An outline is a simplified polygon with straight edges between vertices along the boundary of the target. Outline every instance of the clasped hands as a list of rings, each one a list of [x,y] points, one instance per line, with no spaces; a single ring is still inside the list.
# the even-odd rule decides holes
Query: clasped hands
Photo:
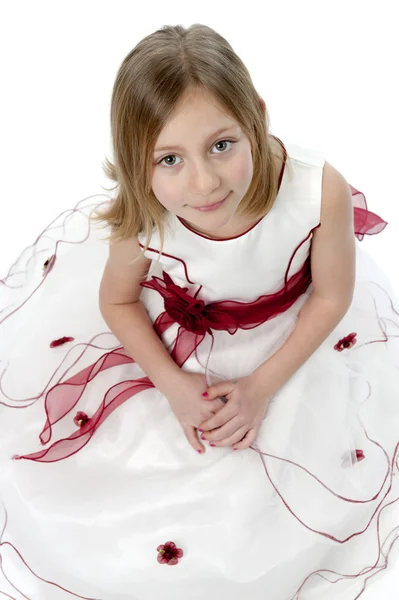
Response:
[[[202,439],[212,443],[215,447],[231,446],[235,449],[249,448],[256,438],[269,403],[274,393],[273,388],[261,381],[254,374],[242,378],[218,382],[206,389],[208,395],[203,397],[207,400],[214,400],[221,396],[225,396],[228,401],[216,414],[199,425],[198,430]]]

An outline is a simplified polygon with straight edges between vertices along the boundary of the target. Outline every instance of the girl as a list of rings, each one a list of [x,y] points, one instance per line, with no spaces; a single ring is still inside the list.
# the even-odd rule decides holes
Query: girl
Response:
[[[118,188],[114,198],[83,202],[48,228],[11,268],[1,287],[1,404],[0,409],[1,591],[4,598],[130,600],[220,600],[266,600],[355,599],[385,566],[398,533],[399,360],[399,312],[389,281],[359,245],[364,235],[381,233],[387,223],[367,209],[365,198],[318,151],[281,140],[270,133],[267,110],[241,60],[218,33],[202,24],[188,28],[167,26],[143,39],[124,59],[114,83],[111,113],[114,163],[107,162],[106,171]],[[102,239],[95,227],[101,221],[109,233]]]

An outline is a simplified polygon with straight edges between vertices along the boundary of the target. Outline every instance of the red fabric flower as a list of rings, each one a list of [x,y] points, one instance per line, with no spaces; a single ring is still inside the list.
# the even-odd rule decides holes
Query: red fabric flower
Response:
[[[177,548],[174,542],[169,541],[162,545],[158,546],[157,550],[159,554],[158,553],[157,559],[159,563],[163,564],[174,565],[178,563],[178,559],[183,556],[183,551],[179,548]]]
[[[89,421],[89,418],[87,414],[83,412],[80,411],[79,410],[74,418],[74,422],[77,426],[81,427]]]
[[[72,337],[65,337],[65,336],[58,339],[54,340],[50,343],[50,348],[53,348],[60,345],[65,344],[63,343],[74,341],[74,338]]]
[[[174,298],[166,299],[164,304],[166,312],[178,323],[184,327],[188,331],[195,333],[203,334],[208,328],[205,324],[205,317],[204,313],[205,303],[203,300],[198,300],[184,293],[188,288],[177,288],[183,292],[178,292]]]
[[[365,457],[363,450],[357,449],[355,451],[356,458],[358,462],[364,459]]]
[[[158,291],[163,292],[164,300],[164,308],[168,315],[176,322],[182,326],[188,331],[199,334],[204,334],[210,331],[210,324],[207,315],[207,309],[204,301],[195,297],[190,295],[187,287],[181,287],[174,283],[170,276],[165,272],[163,272],[164,280],[160,280],[165,287],[161,287],[158,282]],[[151,287],[148,283],[144,281],[143,287]]]
[[[337,344],[334,347],[334,349],[340,352],[344,350],[344,349],[348,349],[352,347],[357,341],[356,337],[357,333],[354,332],[339,340]]]
[[[365,456],[363,450],[359,449],[357,449],[353,451],[349,451],[342,456],[342,467],[346,468],[353,465],[357,462],[359,462],[365,459]]]

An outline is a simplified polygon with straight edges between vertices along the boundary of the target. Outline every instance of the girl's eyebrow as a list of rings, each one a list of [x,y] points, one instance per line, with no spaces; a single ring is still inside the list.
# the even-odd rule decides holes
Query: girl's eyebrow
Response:
[[[169,144],[171,145],[159,147],[154,149],[154,152],[170,150],[175,149],[182,151],[185,151],[184,147],[177,145]],[[233,129],[234,125],[226,127],[223,127],[219,129],[215,132],[207,137],[207,141],[224,133]]]

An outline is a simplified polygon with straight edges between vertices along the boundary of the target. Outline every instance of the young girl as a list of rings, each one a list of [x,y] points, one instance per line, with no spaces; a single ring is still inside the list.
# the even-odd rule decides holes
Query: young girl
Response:
[[[4,598],[50,600],[77,598],[103,600],[243,600],[356,600],[384,567],[398,534],[399,352],[399,305],[388,280],[360,246],[363,236],[382,232],[387,222],[367,209],[365,198],[316,150],[283,141],[269,132],[268,113],[244,65],[220,34],[203,25],[166,27],[143,39],[124,59],[114,83],[111,114],[114,160],[105,169],[118,188],[113,198],[82,201],[74,210],[57,218],[15,262],[1,285],[0,492],[0,589]],[[109,233],[104,239],[95,226],[101,221]]]

